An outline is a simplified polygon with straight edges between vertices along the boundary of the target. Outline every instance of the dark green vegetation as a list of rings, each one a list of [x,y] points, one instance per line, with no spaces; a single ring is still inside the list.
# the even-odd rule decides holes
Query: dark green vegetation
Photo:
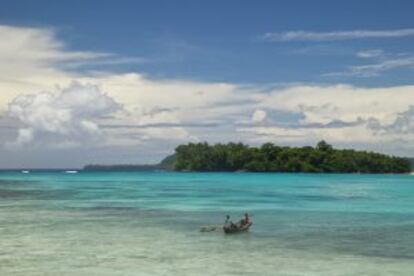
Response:
[[[264,144],[260,147],[253,147],[240,143],[234,143],[210,145],[206,143],[193,143],[178,146],[174,154],[167,157],[158,164],[142,165],[86,165],[83,170],[92,171],[148,171],[165,170],[188,171],[222,171],[226,172],[239,171],[264,172],[303,172],[356,173],[403,173],[410,172],[414,166],[414,159],[401,158],[372,152],[357,151],[349,149],[341,150],[336,149],[322,140],[314,147],[280,147],[270,143]]]
[[[414,158],[408,158],[408,160],[411,166],[411,171],[414,171]]]
[[[181,171],[230,171],[275,172],[310,172],[349,173],[405,173],[411,171],[410,163],[408,159],[371,152],[359,151],[348,149],[341,150],[335,149],[324,141],[320,141],[316,147],[280,147],[270,143],[263,144],[261,147],[250,147],[241,143],[234,143],[210,145],[207,143],[190,143],[186,145],[181,145],[176,148],[175,155],[168,157],[169,164],[174,170]]]

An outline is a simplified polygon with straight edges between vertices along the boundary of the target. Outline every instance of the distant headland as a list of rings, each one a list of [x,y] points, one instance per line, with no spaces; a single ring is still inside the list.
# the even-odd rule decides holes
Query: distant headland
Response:
[[[83,170],[112,171],[141,171],[162,170],[208,172],[235,172],[239,171],[254,172],[295,172],[318,173],[407,173],[411,171],[410,159],[371,152],[349,149],[335,149],[325,141],[321,141],[314,147],[285,147],[277,146],[271,143],[266,143],[259,147],[253,147],[240,143],[215,144],[211,145],[207,143],[191,143],[177,147],[174,154],[167,157],[158,164],[148,165],[86,165]]]

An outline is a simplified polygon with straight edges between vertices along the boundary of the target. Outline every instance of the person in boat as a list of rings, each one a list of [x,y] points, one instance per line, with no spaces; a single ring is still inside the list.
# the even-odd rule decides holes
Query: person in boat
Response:
[[[245,217],[241,219],[239,223],[240,225],[240,227],[242,227],[246,225],[250,224],[250,219],[248,213],[245,213],[244,216]]]
[[[224,225],[225,228],[233,228],[238,227],[230,220],[230,216],[228,215],[227,214],[226,219]]]

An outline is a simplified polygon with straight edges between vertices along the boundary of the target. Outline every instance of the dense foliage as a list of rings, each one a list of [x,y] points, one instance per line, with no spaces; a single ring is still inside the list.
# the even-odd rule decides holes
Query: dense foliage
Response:
[[[182,171],[242,171],[265,172],[327,172],[350,173],[354,172],[367,173],[404,173],[410,171],[410,162],[406,159],[372,152],[358,151],[347,149],[341,150],[335,149],[324,141],[320,141],[316,147],[280,147],[270,143],[263,144],[261,147],[250,147],[241,143],[234,143],[210,145],[206,143],[192,143],[178,146],[175,151],[173,166],[175,170]]]

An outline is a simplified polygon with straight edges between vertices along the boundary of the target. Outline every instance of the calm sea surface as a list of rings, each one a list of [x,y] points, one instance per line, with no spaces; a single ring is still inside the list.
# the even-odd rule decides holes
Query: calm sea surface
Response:
[[[222,173],[168,173],[164,172],[142,173],[81,172],[77,174],[67,174],[63,172],[35,172],[28,174],[17,172],[0,172],[0,275],[178,275],[414,275],[414,175],[358,175]],[[199,232],[200,225],[221,225],[227,213],[236,221],[247,210],[255,223],[248,234],[226,235],[221,231]]]

